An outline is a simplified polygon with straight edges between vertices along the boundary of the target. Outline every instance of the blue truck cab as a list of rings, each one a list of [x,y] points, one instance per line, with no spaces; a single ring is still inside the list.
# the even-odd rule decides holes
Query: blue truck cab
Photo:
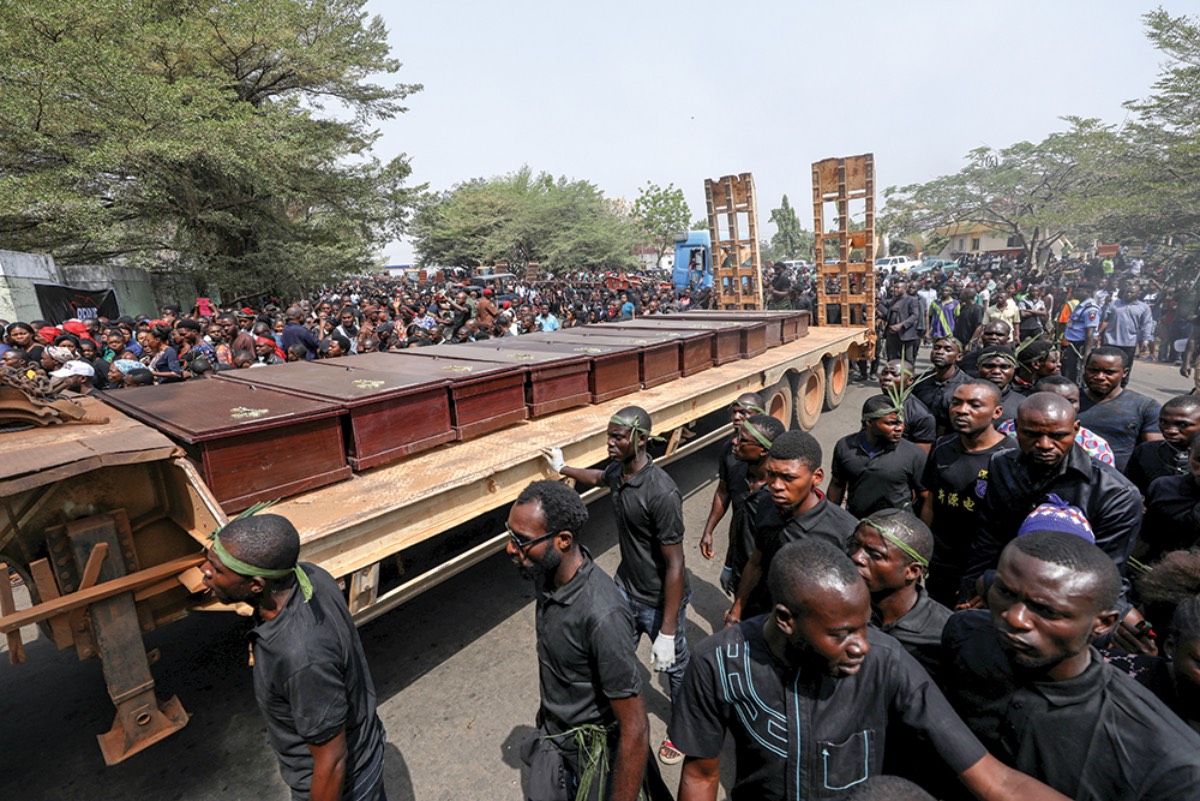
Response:
[[[706,230],[675,234],[675,258],[672,278],[677,293],[689,288],[694,291],[711,287],[713,282],[712,255],[710,233]]]

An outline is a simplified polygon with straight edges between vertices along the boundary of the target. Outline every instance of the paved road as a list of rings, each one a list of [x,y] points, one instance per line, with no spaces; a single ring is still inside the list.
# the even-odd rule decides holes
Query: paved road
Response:
[[[112,713],[97,661],[80,662],[72,652],[59,652],[45,639],[27,643],[28,663],[17,667],[0,662],[0,770],[7,798],[106,801],[149,799],[285,801],[289,794],[280,781],[252,695],[243,638],[247,622],[225,614],[198,614],[152,635],[147,644],[163,654],[155,670],[160,692],[177,694],[192,716],[187,729],[116,767],[105,769],[94,736],[110,728]],[[503,555],[488,560],[361,629],[379,694],[380,711],[390,739],[386,763],[389,797],[403,801],[520,800],[517,746],[538,708],[532,592]],[[688,637],[695,644],[718,625],[729,602],[716,584],[720,563],[703,561],[697,546],[710,503],[715,472],[712,448],[669,467],[685,496],[688,568],[693,575]],[[874,390],[855,383],[840,409],[823,415],[814,432],[828,455],[837,438],[856,428],[859,405]],[[618,561],[609,504],[603,498],[591,507],[592,519],[583,539],[604,569],[611,573]],[[1138,362],[1132,387],[1161,401],[1192,386],[1173,368]],[[668,709],[665,680],[646,672],[653,743],[663,737]],[[665,771],[669,785],[677,786],[678,769]],[[639,654],[649,660],[649,642],[643,639]]]

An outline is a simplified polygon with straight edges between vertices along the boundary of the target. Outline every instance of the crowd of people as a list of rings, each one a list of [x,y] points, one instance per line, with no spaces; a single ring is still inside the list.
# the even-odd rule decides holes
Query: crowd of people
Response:
[[[981,262],[921,276],[877,275],[877,357],[859,364],[860,378],[879,387],[862,405],[859,423],[833,446],[829,477],[817,439],[766,414],[763,397],[746,392],[729,409],[734,434],[720,449],[712,506],[698,543],[703,559],[724,559],[719,584],[730,600],[724,628],[697,644],[686,638],[693,579],[686,569],[682,493],[646,448],[654,438],[651,416],[637,405],[620,410],[607,423],[608,463],[600,468],[568,465],[557,448],[543,452],[550,469],[580,485],[610,490],[621,562],[609,578],[579,540],[589,515],[576,490],[557,480],[531,483],[508,511],[508,556],[537,589],[537,650],[541,701],[536,734],[526,743],[523,790],[528,801],[669,799],[715,801],[723,775],[733,801],[810,798],[1167,801],[1200,798],[1200,389],[1159,403],[1127,386],[1137,358],[1174,359],[1190,374],[1200,323],[1166,316],[1186,295],[1133,257],[1057,264],[1039,273],[1016,262]],[[200,316],[164,306],[158,319],[8,324],[3,364],[31,379],[44,369],[59,388],[85,392],[104,381],[123,386],[183,380],[216,370],[502,336],[670,312],[709,301],[650,284],[620,288],[566,277],[536,285],[420,288],[387,279],[360,280],[293,303]],[[215,539],[202,572],[216,597],[257,608],[255,688],[285,778],[298,798],[381,799],[383,732],[365,659],[335,581],[319,567],[298,563],[299,537],[284,518],[264,513],[234,521]],[[636,650],[643,635],[650,640],[652,667],[668,676],[671,712],[667,739],[652,747]],[[772,305],[815,308],[811,279],[775,269],[767,283]],[[662,781],[658,764],[683,764],[676,795]],[[734,765],[723,771],[726,737],[732,738]],[[927,343],[929,368],[918,370],[917,358]]]

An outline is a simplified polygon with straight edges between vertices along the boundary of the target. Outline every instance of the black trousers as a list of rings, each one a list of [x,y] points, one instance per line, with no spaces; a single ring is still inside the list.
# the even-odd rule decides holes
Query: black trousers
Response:
[[[911,365],[915,363],[919,342],[917,339],[909,340],[901,340],[898,334],[887,333],[886,338],[886,352],[888,361],[901,358]]]

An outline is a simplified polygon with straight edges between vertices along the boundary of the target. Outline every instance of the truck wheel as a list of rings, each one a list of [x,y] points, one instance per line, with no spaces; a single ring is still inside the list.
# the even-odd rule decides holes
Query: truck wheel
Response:
[[[849,381],[849,362],[847,354],[843,353],[829,357],[824,361],[825,382],[824,403],[823,407],[826,412],[836,409],[844,399]]]
[[[803,371],[794,377],[793,382],[794,389],[793,404],[795,411],[795,426],[807,431],[812,429],[818,420],[825,401],[825,374],[823,369],[809,369]]]
[[[781,381],[764,392],[765,408],[767,414],[781,421],[789,429],[793,427],[793,391],[789,380],[785,377]]]

